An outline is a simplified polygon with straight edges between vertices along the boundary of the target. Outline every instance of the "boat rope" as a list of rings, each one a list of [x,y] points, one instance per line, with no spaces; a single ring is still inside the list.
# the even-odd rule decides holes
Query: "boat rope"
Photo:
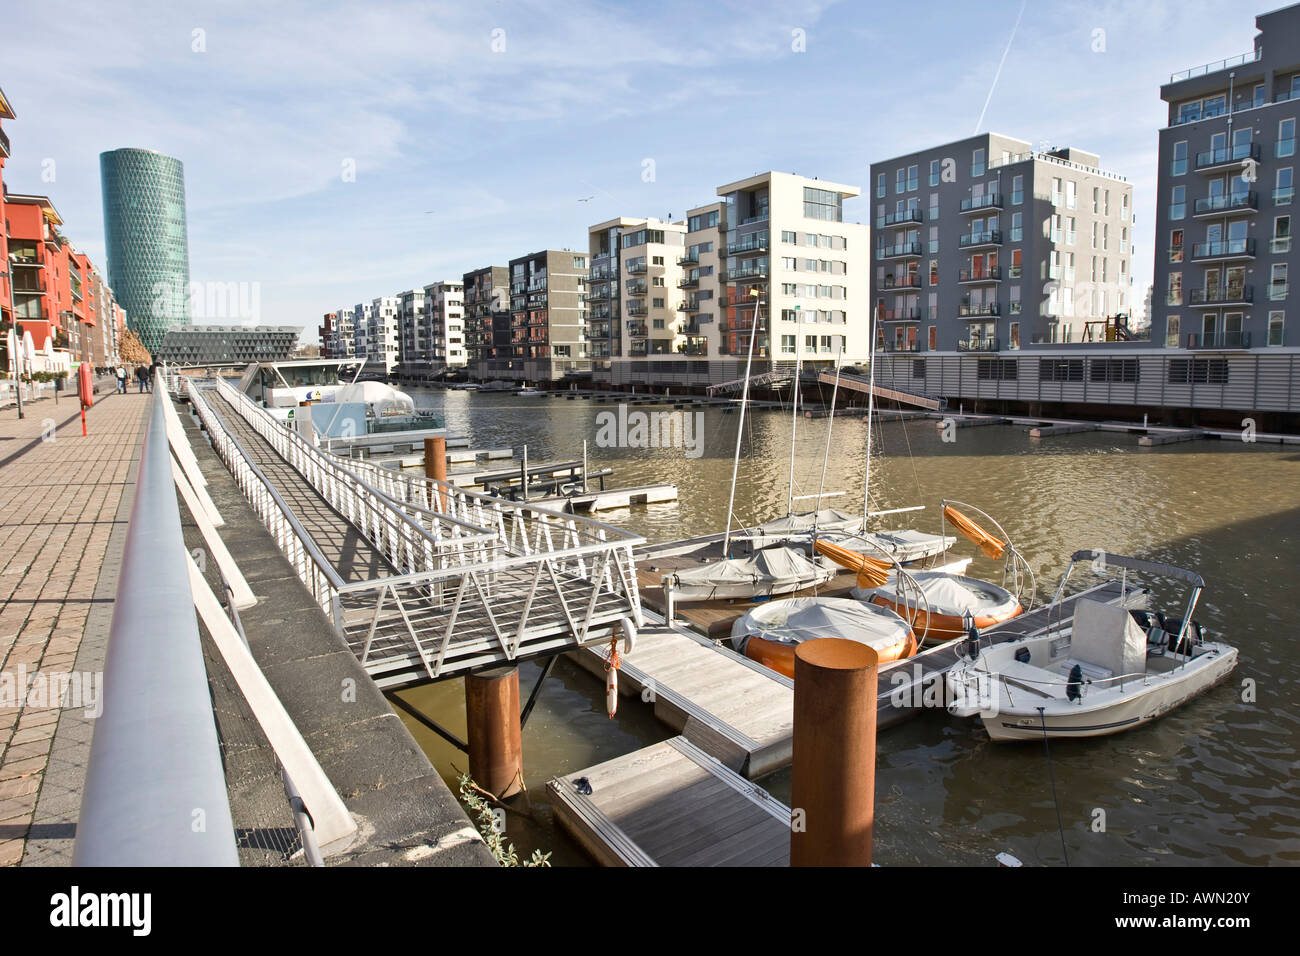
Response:
[[[1045,707],[1038,707],[1040,722],[1042,728],[1053,800],[1055,807],[1061,844],[1066,867],[1070,866],[1064,835],[1059,802],[1054,780],[1054,774],[1051,760],[1049,739],[1045,722]]]

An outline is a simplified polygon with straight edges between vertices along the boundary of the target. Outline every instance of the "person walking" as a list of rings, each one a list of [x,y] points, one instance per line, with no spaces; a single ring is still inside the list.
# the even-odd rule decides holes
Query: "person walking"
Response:
[[[115,373],[117,385],[117,394],[126,394],[127,390],[127,374],[125,368],[119,364],[116,368]]]
[[[135,373],[138,384],[138,393],[144,393],[147,389],[147,372],[144,366],[141,365],[136,367]]]

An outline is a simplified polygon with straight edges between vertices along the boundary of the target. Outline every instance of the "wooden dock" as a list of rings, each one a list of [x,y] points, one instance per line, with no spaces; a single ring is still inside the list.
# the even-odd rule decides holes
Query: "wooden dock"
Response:
[[[681,736],[548,782],[557,821],[601,864],[609,866],[787,866],[789,861],[790,811],[786,806],[726,768]]]

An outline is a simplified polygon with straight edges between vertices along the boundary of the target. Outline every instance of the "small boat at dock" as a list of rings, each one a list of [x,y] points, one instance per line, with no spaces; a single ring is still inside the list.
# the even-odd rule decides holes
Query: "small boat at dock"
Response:
[[[876,650],[880,664],[909,657],[917,652],[918,644],[910,625],[895,613],[880,607],[845,598],[801,597],[771,602],[754,608],[732,624],[731,643],[738,652],[788,677],[794,678],[794,657],[797,646],[805,641],[828,637],[844,638],[868,645]]]
[[[1237,664],[1237,648],[1211,639],[1192,617],[1205,583],[1197,573],[1170,565],[1087,550],[1075,553],[1048,610],[1061,606],[1066,582],[1077,562],[1090,562],[1095,569],[1122,568],[1120,603],[1106,603],[1079,596],[1049,627],[1017,640],[982,649],[976,639],[946,675],[950,714],[959,717],[980,717],[991,739],[996,741],[1108,735],[1150,722],[1224,681]],[[1181,619],[1124,606],[1123,596],[1129,587],[1129,572],[1180,580],[1192,585],[1192,595]]]

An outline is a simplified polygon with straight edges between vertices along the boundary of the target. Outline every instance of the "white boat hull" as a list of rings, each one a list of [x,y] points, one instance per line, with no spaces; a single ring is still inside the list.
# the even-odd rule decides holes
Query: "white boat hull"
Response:
[[[673,590],[674,600],[682,602],[695,602],[713,600],[739,600],[782,595],[824,584],[834,577],[837,571],[829,569],[814,576],[776,581],[758,579],[748,582],[743,581],[714,586],[674,585]]]

